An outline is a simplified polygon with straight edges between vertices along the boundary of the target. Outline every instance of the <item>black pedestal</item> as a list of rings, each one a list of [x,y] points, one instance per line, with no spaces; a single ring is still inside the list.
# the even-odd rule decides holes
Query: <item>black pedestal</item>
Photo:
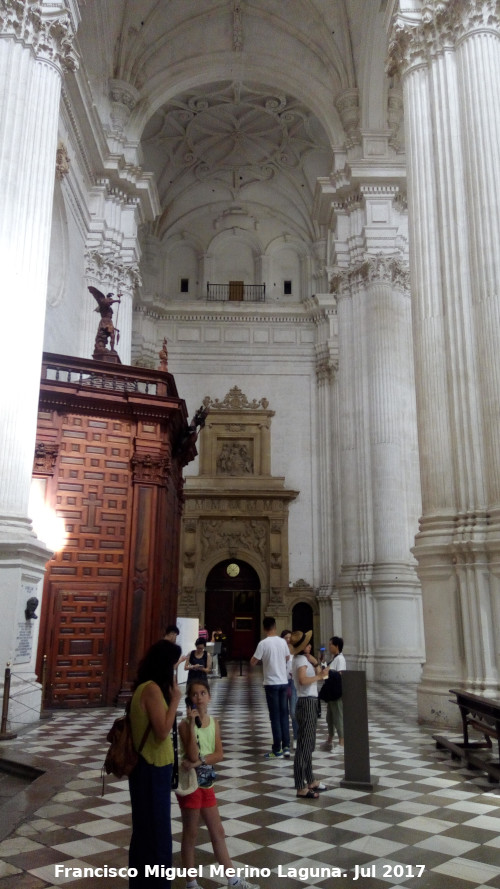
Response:
[[[370,775],[369,743],[366,677],[365,671],[355,671],[347,670],[342,673],[342,692],[344,727],[344,778],[340,783],[341,787],[372,791],[377,783],[377,779],[372,779]]]

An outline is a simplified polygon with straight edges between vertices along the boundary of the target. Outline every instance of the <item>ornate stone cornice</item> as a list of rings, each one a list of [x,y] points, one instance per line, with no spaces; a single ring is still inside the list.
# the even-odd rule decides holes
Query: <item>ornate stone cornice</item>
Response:
[[[144,305],[138,304],[134,306],[134,311],[154,320],[167,320],[171,322],[183,322],[187,323],[198,322],[222,322],[226,324],[238,323],[277,324],[300,324],[309,325],[312,321],[304,311],[294,313],[290,312],[280,314],[263,310],[259,312],[255,311],[234,312],[229,308],[223,312],[219,310],[214,312],[198,310],[177,310],[154,308]]]
[[[265,398],[261,398],[258,402],[255,398],[249,403],[247,396],[235,385],[226,395],[222,400],[217,399],[212,399],[207,395],[203,401],[203,405],[211,411],[267,410],[270,402]]]
[[[0,0],[0,38],[12,38],[31,48],[37,58],[54,65],[62,72],[75,71],[78,66],[78,59],[73,46],[75,34],[66,4],[61,0],[53,0],[50,5],[37,3],[32,0]]]

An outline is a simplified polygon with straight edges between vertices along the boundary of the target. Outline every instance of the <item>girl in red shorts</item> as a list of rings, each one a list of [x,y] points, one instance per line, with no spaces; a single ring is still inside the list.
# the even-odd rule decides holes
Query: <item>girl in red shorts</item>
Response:
[[[234,868],[226,846],[225,835],[213,787],[199,787],[195,769],[203,762],[213,766],[224,758],[219,722],[207,713],[210,700],[209,684],[202,680],[195,680],[187,685],[187,696],[191,705],[188,709],[186,718],[179,725],[181,767],[180,768],[178,800],[181,811],[183,829],[181,843],[181,858],[183,868],[195,868],[195,847],[201,816],[208,829],[215,857],[218,863],[224,866],[225,871]],[[241,877],[228,877],[228,886],[238,889],[258,889],[256,885],[249,883]],[[200,889],[197,880],[187,881],[187,889]],[[195,721],[198,716],[198,725]]]

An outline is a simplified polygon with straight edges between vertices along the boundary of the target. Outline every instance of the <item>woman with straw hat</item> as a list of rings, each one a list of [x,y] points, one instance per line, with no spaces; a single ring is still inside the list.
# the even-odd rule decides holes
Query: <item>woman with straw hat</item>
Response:
[[[312,768],[312,755],[315,748],[317,719],[317,681],[327,678],[328,670],[323,670],[319,665],[315,667],[310,659],[312,631],[304,632],[297,630],[291,633],[289,645],[290,650],[294,657],[292,667],[294,681],[297,692],[296,718],[298,728],[294,764],[294,779],[297,798],[318,799],[320,791],[326,790],[326,786],[315,780]]]

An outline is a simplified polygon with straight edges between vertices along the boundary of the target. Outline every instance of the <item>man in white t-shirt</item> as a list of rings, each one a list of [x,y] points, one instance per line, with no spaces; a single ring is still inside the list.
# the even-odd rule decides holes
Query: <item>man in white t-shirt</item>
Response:
[[[260,641],[254,654],[250,661],[252,667],[262,662],[264,678],[263,682],[270,717],[273,740],[271,752],[266,754],[266,758],[290,757],[290,737],[288,707],[288,685],[287,662],[291,656],[286,641],[277,634],[275,618],[265,617],[263,623],[263,627],[267,637]]]

